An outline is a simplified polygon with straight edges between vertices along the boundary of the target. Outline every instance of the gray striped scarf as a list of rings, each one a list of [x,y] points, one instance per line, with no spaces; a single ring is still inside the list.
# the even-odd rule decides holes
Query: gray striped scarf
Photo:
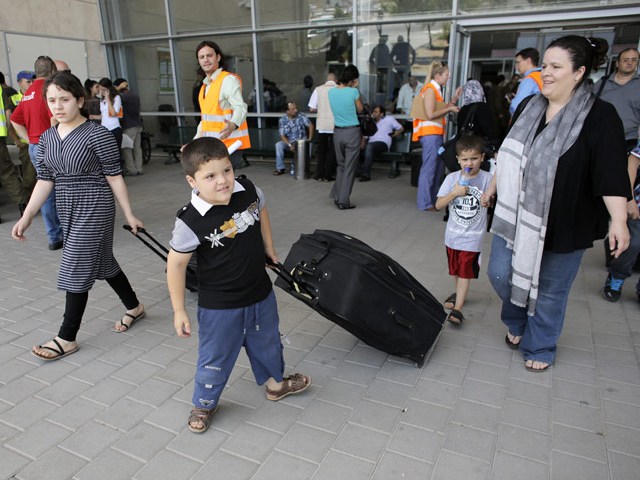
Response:
[[[497,203],[491,232],[503,238],[507,243],[507,247],[512,250],[511,302],[515,305],[528,308],[528,315],[534,315],[538,291],[538,283],[552,193],[559,159],[576,141],[594,101],[591,89],[582,84],[576,91],[567,105],[562,108],[536,138],[535,133],[547,109],[548,100],[540,94],[531,99],[515,122],[499,151],[497,159]]]

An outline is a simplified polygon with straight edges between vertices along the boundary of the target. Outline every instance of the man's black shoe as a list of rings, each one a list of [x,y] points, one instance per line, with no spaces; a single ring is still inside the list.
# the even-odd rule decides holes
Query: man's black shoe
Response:
[[[63,242],[62,240],[51,243],[49,243],[48,248],[53,251],[58,250],[63,248]]]
[[[339,210],[343,210],[352,209],[356,208],[356,206],[352,204],[344,204],[340,203],[337,205]]]
[[[603,295],[606,300],[612,302],[616,302],[620,299],[621,295],[622,287],[625,280],[616,278],[610,273],[607,277],[603,290]]]
[[[359,180],[359,182],[366,182],[370,181],[370,177],[365,175],[362,175]]]

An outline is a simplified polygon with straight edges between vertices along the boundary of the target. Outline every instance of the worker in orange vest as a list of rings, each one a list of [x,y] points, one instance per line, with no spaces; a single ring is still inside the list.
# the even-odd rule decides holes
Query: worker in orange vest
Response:
[[[228,148],[237,141],[241,141],[241,146],[230,157],[234,169],[239,168],[243,163],[241,150],[250,148],[249,132],[246,120],[247,106],[242,97],[242,85],[240,77],[225,70],[224,58],[219,46],[215,43],[210,41],[203,41],[196,47],[196,54],[200,68],[205,76],[198,98],[201,111],[201,118],[196,137],[212,136],[221,139]]]
[[[510,114],[513,115],[519,103],[525,98],[541,92],[542,85],[541,70],[538,66],[540,57],[539,51],[534,48],[525,48],[517,53],[515,57],[515,66],[518,73],[523,77],[519,84],[517,92],[515,96],[511,101],[510,108]]]

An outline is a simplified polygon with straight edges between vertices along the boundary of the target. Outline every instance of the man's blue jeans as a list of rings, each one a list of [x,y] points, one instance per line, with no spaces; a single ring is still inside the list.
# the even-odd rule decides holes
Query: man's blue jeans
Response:
[[[62,241],[63,237],[63,233],[57,212],[55,200],[55,189],[51,191],[49,196],[41,208],[41,212],[43,217],[44,222],[48,239],[50,244]],[[37,159],[36,157],[39,144],[29,144],[29,154],[31,161],[36,169],[37,171]]]
[[[608,270],[615,278],[622,279],[626,279],[632,275],[634,266],[639,253],[640,253],[640,220],[634,220],[630,219],[627,221],[627,225],[630,235],[630,246],[617,259],[613,258],[609,265]],[[639,280],[636,290],[640,287],[640,282]]]
[[[550,364],[554,362],[557,342],[562,330],[569,294],[580,265],[584,250],[561,254],[545,251],[543,254],[539,278],[539,288],[535,314],[528,317],[526,308],[516,306],[510,302],[511,289],[510,280],[512,268],[512,251],[507,248],[505,239],[494,235],[487,273],[492,286],[502,301],[501,319],[512,335],[521,336],[520,349],[525,360],[536,360]]]
[[[275,146],[276,152],[276,170],[281,171],[287,169],[285,168],[284,157],[285,151],[292,151],[283,140],[277,142]]]

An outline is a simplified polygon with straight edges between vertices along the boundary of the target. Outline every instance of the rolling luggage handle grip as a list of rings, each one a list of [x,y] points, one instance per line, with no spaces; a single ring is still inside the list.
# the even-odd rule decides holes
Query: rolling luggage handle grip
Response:
[[[282,279],[289,285],[299,294],[311,300],[315,300],[315,295],[310,292],[307,288],[302,285],[287,271],[282,263],[276,263],[272,261],[269,257],[266,257],[266,262],[269,267]]]
[[[388,312],[396,323],[401,326],[406,328],[411,331],[414,330],[414,322],[400,315],[394,308],[390,308]]]

